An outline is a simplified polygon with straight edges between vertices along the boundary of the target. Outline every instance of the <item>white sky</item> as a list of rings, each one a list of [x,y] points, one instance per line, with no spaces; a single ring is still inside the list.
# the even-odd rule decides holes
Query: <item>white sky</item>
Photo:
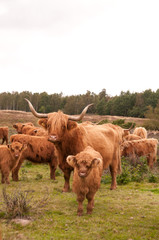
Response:
[[[0,92],[25,91],[37,92],[58,93],[62,92],[65,95],[85,94],[88,90],[98,94],[101,90],[105,88],[109,96],[120,95],[120,91],[141,92],[149,88],[156,92],[159,87],[159,0],[0,0]]]

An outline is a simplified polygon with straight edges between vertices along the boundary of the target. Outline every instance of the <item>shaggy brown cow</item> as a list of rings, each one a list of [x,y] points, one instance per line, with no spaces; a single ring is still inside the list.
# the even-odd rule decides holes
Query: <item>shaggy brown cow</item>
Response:
[[[100,186],[101,179],[103,168],[103,162],[102,157],[99,152],[95,151],[94,149],[89,146],[88,146],[81,152],[74,156],[72,155],[68,156],[67,159],[68,164],[72,166],[74,168],[73,181],[73,191],[76,193],[77,197],[78,204],[78,208],[77,212],[80,217],[83,213],[83,202],[86,197],[88,201],[87,210],[87,214],[91,214],[94,206],[94,197],[96,193]]]
[[[26,146],[18,142],[14,142],[9,145],[5,146],[0,146],[0,168],[2,176],[2,178],[1,183],[5,183],[9,184],[10,183],[9,179],[9,175],[12,170],[17,166],[19,161],[22,154],[26,148]]]
[[[0,127],[0,139],[2,139],[2,146],[5,141],[6,141],[6,144],[8,144],[8,127]]]
[[[33,123],[29,122],[25,123],[19,123],[21,122],[14,124],[13,125],[13,126],[16,130],[18,134],[22,134],[23,133],[22,129],[23,131],[23,127],[27,126],[31,126],[34,127]]]
[[[121,164],[119,144],[119,136],[117,131],[111,127],[107,126],[87,124],[79,124],[75,121],[81,120],[84,116],[89,106],[85,107],[81,114],[78,116],[70,116],[65,114],[61,111],[51,113],[47,114],[41,114],[36,112],[29,100],[27,100],[30,108],[35,117],[41,118],[39,122],[44,128],[48,130],[48,140],[54,144],[57,150],[58,156],[59,166],[64,173],[65,184],[63,190],[65,192],[69,191],[70,186],[69,183],[70,175],[73,168],[69,166],[66,161],[67,155],[75,155],[85,149],[85,147],[90,146],[92,147],[102,155],[103,159],[103,169],[110,167],[110,170],[112,178],[111,189],[116,189],[116,176]]]
[[[55,179],[55,172],[57,167],[58,161],[57,163],[57,158],[55,154],[55,149],[53,144],[48,141],[47,140],[45,137],[35,136],[31,136],[23,134],[15,134],[17,135],[12,135],[10,138],[11,142],[17,141],[18,142],[27,144],[27,151],[24,152],[20,161],[19,162],[19,163],[12,173],[12,177],[14,181],[18,181],[18,173],[21,166],[25,158],[26,159],[35,163],[48,163],[50,167],[50,177],[51,179]]]
[[[47,136],[48,135],[47,131],[40,127],[36,127],[28,129],[27,130],[26,132],[24,127],[24,134],[27,134],[33,136]]]
[[[25,134],[35,136],[46,136],[47,134],[47,133],[44,129],[40,127],[35,127],[32,123],[28,122],[30,123],[17,123],[12,126],[17,130],[18,135],[19,134]]]
[[[135,128],[135,129],[133,133],[134,134],[135,134],[141,137],[142,138],[147,138],[147,130],[143,127],[139,127]]]
[[[134,160],[137,155],[137,157],[144,156],[147,158],[147,163],[150,168],[152,168],[154,163],[155,161],[156,163],[157,147],[158,141],[159,140],[151,138],[153,139],[143,139],[139,140],[125,141],[121,146],[121,156],[125,156],[132,157]]]

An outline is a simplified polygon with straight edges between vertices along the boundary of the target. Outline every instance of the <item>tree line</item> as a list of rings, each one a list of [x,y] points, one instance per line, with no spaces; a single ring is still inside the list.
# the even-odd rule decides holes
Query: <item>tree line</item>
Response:
[[[152,112],[158,105],[159,101],[159,88],[156,92],[149,89],[144,91],[140,93],[130,93],[130,91],[125,92],[121,92],[119,96],[111,96],[107,94],[106,89],[102,89],[102,91],[98,94],[88,91],[84,94],[77,95],[65,96],[61,93],[46,94],[46,92],[40,93],[33,93],[26,91],[20,93],[16,92],[11,93],[7,92],[0,93],[0,110],[11,110],[30,111],[27,103],[24,98],[29,99],[32,103],[37,112],[46,113],[62,110],[65,113],[72,115],[74,114],[78,114],[82,111],[85,106],[91,103],[95,104],[90,108],[88,112],[92,114],[105,115],[130,116],[128,117],[139,117],[144,118],[147,111],[151,108]]]

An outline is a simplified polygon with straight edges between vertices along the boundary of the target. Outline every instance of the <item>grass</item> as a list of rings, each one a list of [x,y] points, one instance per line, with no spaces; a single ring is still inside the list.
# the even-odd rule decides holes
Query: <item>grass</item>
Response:
[[[159,200],[159,183],[146,183],[148,182],[136,183],[132,182],[126,185],[121,185],[114,191],[109,191],[110,183],[106,184],[102,183],[100,188],[95,197],[95,206],[92,215],[86,215],[86,200],[84,203],[84,214],[81,218],[77,216],[77,206],[76,197],[73,192],[65,193],[61,192],[64,183],[63,176],[59,169],[55,182],[49,179],[49,167],[46,165],[40,165],[24,164],[20,171],[20,182],[14,182],[12,180],[10,185],[6,186],[6,190],[8,194],[17,191],[17,189],[27,190],[31,190],[32,207],[26,217],[30,219],[31,221],[28,225],[24,226],[17,224],[10,219],[6,218],[3,205],[2,190],[4,186],[0,184],[0,216],[1,228],[4,240],[25,239],[51,240],[64,239],[90,239],[94,240],[98,239],[121,240],[126,240],[130,239],[137,240],[157,239],[159,235],[159,210],[158,206]],[[41,208],[34,208],[34,204],[42,199],[46,194],[46,188],[49,193],[49,198],[46,204]],[[42,177],[40,179],[36,178],[39,173]]]

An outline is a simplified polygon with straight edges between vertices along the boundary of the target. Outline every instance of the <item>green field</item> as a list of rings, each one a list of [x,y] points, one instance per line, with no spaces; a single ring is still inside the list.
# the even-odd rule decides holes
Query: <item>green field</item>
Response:
[[[1,229],[4,240],[30,239],[47,240],[56,239],[90,239],[94,240],[98,239],[121,240],[126,240],[130,239],[137,240],[148,240],[152,239],[157,240],[159,236],[159,184],[146,182],[138,183],[133,182],[126,185],[118,185],[117,190],[109,191],[110,183],[106,184],[102,183],[100,188],[95,197],[95,206],[92,215],[86,215],[86,200],[84,203],[84,214],[81,218],[77,216],[77,206],[76,197],[73,192],[65,193],[61,192],[64,183],[62,171],[57,170],[57,176],[55,181],[49,180],[49,167],[46,165],[39,165],[25,164],[25,162],[20,171],[20,182],[11,182],[9,186],[0,185],[0,213]],[[23,226],[19,223],[15,223],[10,215],[7,216],[2,191],[5,186],[6,191],[9,196],[14,196],[18,191],[21,192],[29,191],[28,198],[30,208],[23,218],[26,218],[30,220],[28,225]]]

